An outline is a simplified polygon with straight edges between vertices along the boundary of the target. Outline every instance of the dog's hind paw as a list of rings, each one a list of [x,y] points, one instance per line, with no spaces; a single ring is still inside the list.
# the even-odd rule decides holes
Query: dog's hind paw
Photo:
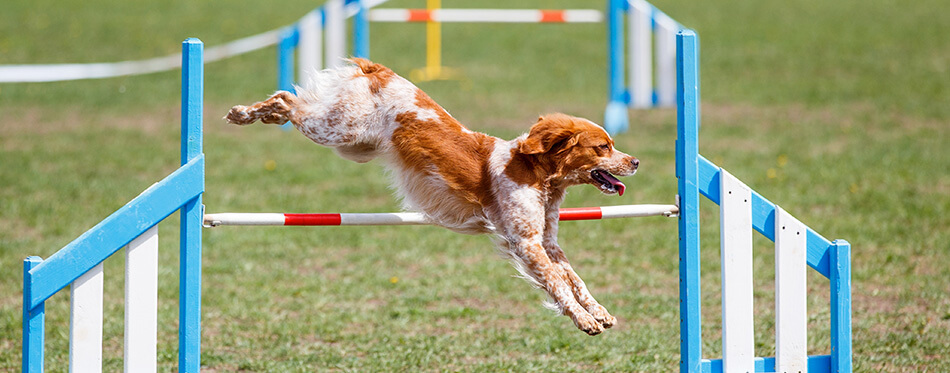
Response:
[[[228,114],[224,118],[230,123],[238,125],[248,125],[254,122],[256,119],[249,114],[247,106],[237,105],[232,107]]]

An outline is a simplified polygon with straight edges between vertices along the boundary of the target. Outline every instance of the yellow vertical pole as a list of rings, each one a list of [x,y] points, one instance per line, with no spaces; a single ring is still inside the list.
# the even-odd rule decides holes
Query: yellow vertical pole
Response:
[[[429,18],[426,23],[427,43],[426,51],[427,55],[426,60],[426,79],[438,79],[441,75],[441,26],[440,22],[433,20],[432,17],[433,12],[441,7],[441,0],[427,0],[427,9],[429,13]]]

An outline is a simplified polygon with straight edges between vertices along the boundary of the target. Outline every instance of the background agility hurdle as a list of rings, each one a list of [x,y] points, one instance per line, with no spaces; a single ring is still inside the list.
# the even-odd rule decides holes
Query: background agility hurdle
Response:
[[[310,74],[323,68],[339,66],[347,56],[370,58],[370,48],[369,44],[370,22],[427,22],[426,37],[426,66],[420,80],[428,80],[448,78],[441,64],[441,23],[598,23],[603,21],[602,11],[585,9],[559,10],[517,9],[442,9],[438,0],[428,0],[426,9],[372,9],[386,1],[358,1],[330,0],[303,18],[296,24],[286,29],[279,44],[279,56],[278,89],[292,91],[295,83],[302,86],[308,83]],[[352,51],[347,51],[346,22],[347,18],[353,18]],[[297,76],[295,80],[293,63],[294,47],[299,54]]]
[[[427,9],[370,9],[369,20],[376,22],[426,22],[426,62],[425,67],[410,72],[410,79],[417,82],[422,81],[459,79],[461,74],[454,70],[442,66],[441,24],[457,22],[464,23],[599,23],[603,21],[603,12],[586,9],[560,10],[516,9],[442,9],[440,0],[427,0]]]

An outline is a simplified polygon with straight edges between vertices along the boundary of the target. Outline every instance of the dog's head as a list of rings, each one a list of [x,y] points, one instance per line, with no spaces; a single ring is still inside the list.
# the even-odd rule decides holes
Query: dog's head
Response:
[[[629,176],[635,173],[639,164],[638,159],[615,149],[613,141],[604,129],[588,120],[563,114],[549,114],[541,117],[518,146],[517,152],[534,158],[546,174],[543,178],[561,186],[588,184],[596,186],[605,194],[623,194],[626,186],[614,176]]]

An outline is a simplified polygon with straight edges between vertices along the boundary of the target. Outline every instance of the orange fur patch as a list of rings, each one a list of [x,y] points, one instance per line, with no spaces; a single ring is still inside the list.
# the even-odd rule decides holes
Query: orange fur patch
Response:
[[[418,172],[426,174],[437,173],[457,195],[473,205],[486,206],[492,202],[491,185],[488,161],[494,146],[495,139],[487,135],[464,130],[463,126],[422,91],[417,90],[416,104],[421,108],[434,110],[439,116],[439,120],[419,120],[415,113],[405,113],[397,115],[396,120],[400,125],[393,133],[392,142],[404,164]]]
[[[369,89],[374,95],[384,88],[392,79],[396,74],[390,69],[380,64],[374,63],[366,59],[360,58],[353,58],[349,60],[358,66],[365,77],[369,79]]]

